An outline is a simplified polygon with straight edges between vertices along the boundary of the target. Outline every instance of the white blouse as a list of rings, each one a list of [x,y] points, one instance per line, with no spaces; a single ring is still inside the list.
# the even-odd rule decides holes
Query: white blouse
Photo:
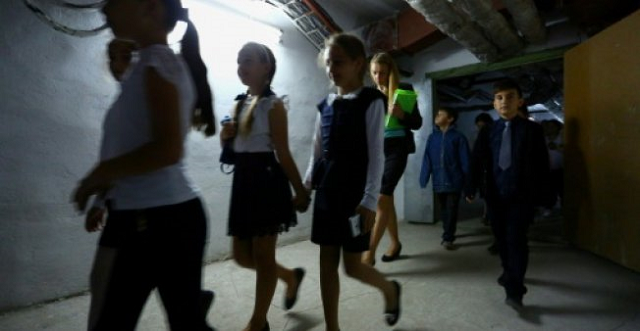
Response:
[[[261,97],[253,112],[253,121],[250,133],[246,136],[238,132],[234,140],[233,147],[235,152],[241,153],[246,152],[272,152],[274,148],[271,137],[269,117],[270,110],[273,109],[275,103],[281,100],[275,95]],[[238,119],[238,123],[245,115],[256,96],[248,96],[244,103]]]

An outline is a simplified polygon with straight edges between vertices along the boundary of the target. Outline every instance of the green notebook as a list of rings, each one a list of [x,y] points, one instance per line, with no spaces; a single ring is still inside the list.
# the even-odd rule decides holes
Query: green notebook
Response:
[[[394,96],[394,103],[399,104],[402,109],[405,113],[409,114],[413,112],[417,101],[417,95],[413,90],[396,89]],[[385,116],[385,129],[402,129],[405,127],[400,124],[398,120],[395,116],[391,116],[387,113]]]

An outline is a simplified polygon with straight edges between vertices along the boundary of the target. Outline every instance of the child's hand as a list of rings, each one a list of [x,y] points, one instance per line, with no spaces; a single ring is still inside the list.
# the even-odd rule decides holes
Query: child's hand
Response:
[[[372,230],[375,223],[376,213],[376,212],[366,208],[361,205],[359,205],[356,209],[356,213],[360,214],[361,215],[362,223],[362,233],[368,233]]]
[[[300,212],[301,213],[305,213],[308,208],[311,200],[309,195],[306,191],[302,193],[304,194],[295,194],[297,195],[293,197],[293,205],[296,211]]]
[[[101,194],[107,191],[111,186],[111,182],[106,177],[101,174],[100,167],[99,165],[87,176],[79,183],[73,194],[72,201],[76,206],[76,210],[83,212],[85,209],[88,201],[91,196],[97,194]]]
[[[87,232],[93,232],[97,231],[102,230],[105,224],[105,220],[106,210],[105,208],[92,207],[87,214],[85,220],[85,228]]]
[[[235,137],[237,132],[236,123],[235,121],[231,121],[227,122],[222,125],[222,129],[220,133],[220,139],[223,141],[230,139]]]
[[[405,114],[401,107],[397,104],[394,104],[390,106],[389,105],[388,114],[397,118],[402,119],[404,118]]]

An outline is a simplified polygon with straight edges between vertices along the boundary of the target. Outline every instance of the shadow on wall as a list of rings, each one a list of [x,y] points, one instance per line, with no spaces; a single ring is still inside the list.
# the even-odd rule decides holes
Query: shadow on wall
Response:
[[[580,124],[576,118],[567,118],[565,124],[565,178],[564,215],[566,222],[568,237],[571,242],[580,246],[590,246],[596,242],[596,233],[592,231],[595,227],[596,220],[594,217],[594,213],[588,165],[584,152],[580,147],[580,141],[588,137],[581,137]]]

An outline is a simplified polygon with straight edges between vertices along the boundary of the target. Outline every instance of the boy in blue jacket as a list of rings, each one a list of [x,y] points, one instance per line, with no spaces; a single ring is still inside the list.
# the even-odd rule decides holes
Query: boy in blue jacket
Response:
[[[437,202],[440,208],[443,227],[443,232],[441,245],[450,250],[455,248],[454,244],[460,196],[465,183],[465,178],[469,172],[469,160],[470,150],[466,137],[456,129],[454,124],[458,116],[455,110],[440,108],[435,118],[435,128],[428,138],[423,159],[420,177],[420,187],[425,188],[431,175],[433,176],[433,188]]]

